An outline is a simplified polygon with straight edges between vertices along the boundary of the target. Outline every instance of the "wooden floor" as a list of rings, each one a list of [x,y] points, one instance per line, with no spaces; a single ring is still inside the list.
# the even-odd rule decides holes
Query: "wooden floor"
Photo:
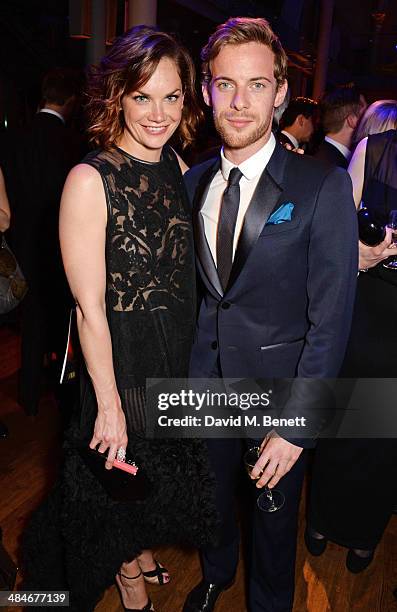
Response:
[[[0,440],[0,521],[4,534],[4,543],[14,559],[18,560],[18,541],[26,521],[53,481],[60,452],[60,421],[55,404],[48,392],[44,394],[38,417],[26,417],[16,403],[16,377],[15,373],[18,351],[11,334],[0,329],[0,418],[9,426],[10,434],[8,439]],[[392,589],[397,586],[397,515],[393,517],[377,551],[376,558],[366,572],[357,576],[350,574],[345,567],[345,549],[329,543],[326,553],[319,558],[312,558],[303,545],[304,503],[302,499],[296,578],[296,594],[294,612],[397,612],[397,604],[392,595]],[[159,551],[158,556],[172,573],[172,583],[163,587],[150,587],[150,593],[155,604],[157,612],[181,612],[186,593],[200,580],[200,570],[197,552],[170,548]],[[244,593],[244,568],[241,562],[235,585],[221,597],[216,612],[245,612]],[[121,612],[122,608],[117,590],[111,587],[96,608],[96,612]],[[9,608],[10,612],[21,608]]]

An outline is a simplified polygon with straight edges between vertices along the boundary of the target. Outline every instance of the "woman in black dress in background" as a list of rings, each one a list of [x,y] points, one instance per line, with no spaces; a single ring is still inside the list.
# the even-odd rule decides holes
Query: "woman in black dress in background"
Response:
[[[350,571],[358,573],[369,565],[397,501],[397,440],[388,438],[378,439],[366,439],[320,440],[315,455],[308,522],[305,538],[309,551],[318,556],[325,550],[327,538],[350,549],[345,563]],[[351,333],[341,376],[348,378],[397,378],[397,271],[387,269],[382,265],[385,259],[397,253],[390,243],[390,233],[380,245],[371,248],[359,242],[360,270]],[[397,100],[381,100],[368,107],[358,129],[362,139],[357,146],[348,169],[352,179],[355,203],[358,209],[361,202],[369,209],[375,221],[383,225],[387,224],[390,210],[397,209]],[[377,417],[375,404],[373,419]]]
[[[187,543],[200,547],[211,540],[214,526],[213,492],[204,445],[198,440],[150,440],[145,438],[145,379],[186,377],[195,322],[195,267],[190,215],[180,165],[173,149],[166,143],[177,130],[185,144],[191,142],[201,113],[195,99],[193,64],[188,54],[168,35],[142,25],[119,38],[91,76],[88,107],[89,133],[99,148],[69,173],[62,198],[60,221],[60,237],[65,270],[76,302],[78,328],[87,371],[83,378],[80,410],[67,439],[64,472],[53,493],[34,518],[27,535],[28,578],[34,588],[70,588],[73,609],[91,611],[101,593],[116,579],[126,610],[153,610],[143,580],[164,582],[169,578],[165,569],[152,559],[150,548],[157,545]],[[112,469],[113,460],[127,452],[146,472],[154,488],[148,500],[123,504],[110,499],[77,453],[81,444],[107,454],[106,468]]]

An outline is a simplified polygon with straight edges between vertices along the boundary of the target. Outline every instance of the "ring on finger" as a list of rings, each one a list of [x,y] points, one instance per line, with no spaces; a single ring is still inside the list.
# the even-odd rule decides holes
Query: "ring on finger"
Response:
[[[116,456],[117,460],[122,462],[125,461],[126,455],[126,449],[125,451],[124,447],[119,447],[118,451],[117,449],[117,454]]]

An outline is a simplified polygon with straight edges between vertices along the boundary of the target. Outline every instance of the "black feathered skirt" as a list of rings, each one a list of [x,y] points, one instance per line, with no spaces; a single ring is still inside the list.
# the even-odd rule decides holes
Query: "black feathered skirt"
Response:
[[[52,491],[33,516],[23,538],[23,568],[26,576],[25,589],[46,590],[66,589],[70,591],[71,610],[85,612],[92,610],[106,588],[111,585],[122,563],[136,557],[142,549],[165,545],[189,545],[200,548],[215,544],[218,524],[215,506],[215,483],[210,471],[205,442],[193,439],[148,440],[139,436],[129,436],[128,452],[138,464],[143,466],[152,484],[150,496],[142,502],[117,502],[111,499],[83,461],[76,449],[83,439],[88,445],[86,424],[92,419],[81,418],[81,413],[67,435],[63,468]]]

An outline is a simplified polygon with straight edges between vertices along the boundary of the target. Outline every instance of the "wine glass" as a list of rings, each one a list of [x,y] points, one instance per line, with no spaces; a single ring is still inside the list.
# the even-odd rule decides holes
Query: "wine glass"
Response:
[[[389,220],[387,226],[387,227],[391,228],[392,232],[392,244],[397,244],[397,210],[390,210],[389,216]],[[383,267],[393,270],[397,270],[397,260],[396,256],[391,256],[384,264],[383,262]]]
[[[261,511],[271,513],[276,511],[282,508],[285,502],[285,498],[282,492],[278,490],[272,489],[271,490],[266,484],[263,491],[257,498],[257,506]],[[261,450],[260,447],[251,447],[244,455],[244,462],[248,475],[250,475],[252,470],[261,454]]]

